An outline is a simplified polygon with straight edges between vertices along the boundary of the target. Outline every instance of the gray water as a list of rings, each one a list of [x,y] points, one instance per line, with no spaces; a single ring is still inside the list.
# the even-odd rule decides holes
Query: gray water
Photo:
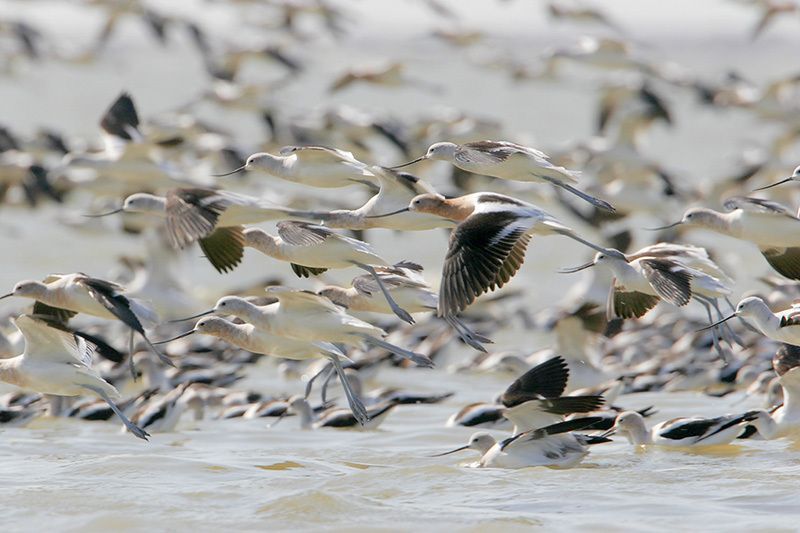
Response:
[[[466,442],[471,430],[443,427],[448,416],[469,402],[490,400],[513,379],[510,375],[451,372],[445,363],[434,371],[385,369],[371,385],[396,385],[413,391],[456,391],[456,396],[438,406],[400,406],[377,432],[300,431],[292,418],[271,429],[264,420],[184,420],[176,433],[155,434],[147,445],[120,433],[117,425],[42,418],[23,428],[0,429],[0,506],[3,531],[59,530],[90,531],[164,529],[204,531],[297,529],[507,531],[537,528],[573,530],[794,530],[800,508],[797,504],[800,449],[790,441],[750,442],[709,453],[662,451],[635,452],[623,439],[596,448],[580,467],[564,471],[536,468],[515,471],[470,469],[460,465],[458,456],[428,457]],[[306,74],[268,102],[296,116],[324,104],[340,103],[408,118],[442,105],[503,121],[509,134],[549,150],[591,135],[599,76],[575,68],[568,81],[514,84],[497,72],[473,66],[463,53],[427,37],[432,29],[443,26],[418,2],[369,1],[342,2],[352,17],[351,34],[335,46],[325,39],[291,50],[307,62]],[[95,136],[99,114],[122,88],[134,94],[141,115],[148,118],[182,103],[205,87],[205,73],[185,36],[174,32],[167,52],[150,42],[138,21],[127,21],[96,65],[76,66],[47,61],[19,66],[15,75],[0,78],[0,122],[24,134],[43,124],[75,135]],[[797,21],[781,21],[754,45],[746,38],[756,14],[732,1],[619,1],[606,3],[608,11],[652,57],[673,60],[712,80],[733,67],[760,81],[797,73]],[[143,253],[138,239],[116,233],[73,229],[59,223],[62,212],[50,207],[33,212],[4,206],[0,212],[0,288],[53,272],[85,271],[103,277],[113,270],[117,255]],[[676,127],[655,127],[646,150],[687,184],[735,173],[743,149],[767,143],[778,130],[741,112],[707,110],[682,91],[667,96],[676,106]],[[488,32],[491,45],[507,48],[514,56],[533,60],[545,47],[570,42],[581,30],[547,22],[542,2],[449,1],[463,16],[459,24]],[[587,252],[573,243],[547,237],[531,244],[526,265],[508,289],[524,289],[531,310],[544,309],[578,279],[557,275],[555,269],[586,261]],[[26,16],[60,41],[78,48],[89,41],[103,21],[98,15],[67,1],[0,1],[0,17]],[[330,98],[324,91],[332,77],[346,67],[388,58],[406,59],[409,73],[445,86],[443,93],[356,87]],[[297,287],[311,287],[313,282],[290,279],[287,266],[250,253],[236,274],[222,277],[190,252],[184,274],[205,300],[264,277],[279,276]],[[656,420],[685,415],[713,415],[758,406],[758,398],[734,406],[735,398],[714,399],[696,392],[625,395],[617,403],[629,408],[658,407]],[[446,244],[444,231],[405,235],[376,230],[367,235],[385,257],[421,261],[429,281],[435,284]],[[714,245],[722,264],[737,276],[737,294],[753,288],[766,267],[755,249],[695,231],[688,241]],[[253,30],[240,32],[230,6],[221,2],[177,0],[154,3],[157,7],[196,18],[223,34],[254,37]],[[530,352],[550,346],[552,339],[513,322],[493,334],[496,348]],[[270,394],[300,392],[304,384],[280,379],[273,361],[263,360],[239,386]],[[246,147],[256,147],[263,133],[257,119],[243,114],[220,114],[208,108]],[[446,354],[453,364],[473,356],[454,344]],[[1,312],[19,311],[22,301],[2,301]],[[330,278],[344,281],[355,272],[347,270]],[[434,169],[425,179],[444,186]],[[76,215],[89,207],[80,204],[69,207]],[[267,187],[283,190],[284,185],[271,180]]]

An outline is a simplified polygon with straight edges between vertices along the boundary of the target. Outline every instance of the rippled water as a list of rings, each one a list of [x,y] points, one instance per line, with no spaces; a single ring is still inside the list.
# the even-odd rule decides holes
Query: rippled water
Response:
[[[447,363],[434,371],[382,369],[377,383],[418,391],[453,391],[457,394],[441,406],[399,406],[378,432],[300,431],[292,418],[271,429],[264,420],[184,420],[176,433],[156,434],[147,445],[119,432],[116,424],[40,418],[25,428],[0,428],[0,506],[2,531],[62,530],[89,531],[164,529],[205,531],[290,529],[511,531],[534,528],[582,530],[795,530],[800,508],[797,503],[800,448],[790,441],[750,442],[705,453],[661,451],[636,452],[623,440],[597,447],[580,468],[564,471],[536,468],[517,471],[468,469],[460,465],[475,459],[468,455],[433,458],[429,456],[465,443],[472,431],[443,427],[448,416],[470,401],[487,401],[508,384],[512,376],[449,372]],[[502,120],[546,149],[590,134],[595,97],[590,83],[513,85],[496,73],[471,66],[462,56],[424,36],[436,25],[419,3],[372,2],[348,3],[355,19],[353,36],[337,48],[314,43],[298,52],[314,66],[287,93],[275,95],[275,102],[297,112],[321,101],[328,78],[349,64],[388,56],[414,59],[410,71],[447,86],[443,94],[353,88],[333,100],[405,116],[445,103]],[[42,124],[91,136],[99,113],[122,87],[132,91],[145,117],[182,102],[202,88],[205,75],[184,37],[175,39],[167,54],[149,44],[136,44],[142,28],[130,22],[100,64],[80,68],[46,63],[25,68],[15,77],[0,79],[1,121],[25,133]],[[796,56],[796,28],[782,24],[753,47],[744,36],[754,17],[731,2],[662,2],[626,0],[608,8],[655,57],[671,58],[713,78],[734,66],[753,76],[776,76],[797,70],[784,62]],[[141,244],[130,236],[65,228],[52,208],[31,213],[3,207],[0,211],[0,287],[51,272],[85,271],[106,276],[120,253],[141,253]],[[736,156],[751,142],[765,143],[775,131],[741,113],[709,111],[684,94],[674,94],[677,128],[656,128],[647,149],[688,183],[737,170]],[[550,44],[569,41],[571,31],[547,26],[538,2],[467,2],[463,3],[465,27],[485,27],[495,42],[533,56]],[[533,243],[524,269],[510,287],[527,289],[527,302],[537,310],[558,299],[577,278],[559,277],[554,269],[583,262],[587,253],[573,243],[551,238]],[[655,404],[659,420],[678,415],[726,413],[757,405],[684,392],[623,396],[617,403],[633,409]],[[434,282],[446,244],[444,231],[411,236],[373,230],[367,234],[384,255],[421,261]],[[209,299],[228,288],[273,275],[288,276],[286,267],[250,254],[236,276],[220,277],[195,257],[188,258],[186,275]],[[0,2],[0,15],[27,13],[64,38],[85,38],[84,21],[62,2],[7,2]],[[754,250],[715,238],[721,260],[739,275],[738,291],[746,290],[765,267]],[[274,363],[264,360],[239,385],[270,394],[301,391],[302,383],[280,380]],[[529,351],[547,347],[552,340],[514,323],[495,333],[496,348]],[[170,4],[175,10],[202,5],[193,15],[228,32],[234,29],[220,14],[227,6],[180,0]],[[226,126],[252,146],[261,129],[246,116],[227,117]],[[455,363],[472,355],[455,345],[448,349],[448,360]],[[21,303],[3,301],[1,311],[12,313]],[[695,242],[712,242],[707,234],[691,234]],[[346,280],[351,271],[333,277]]]

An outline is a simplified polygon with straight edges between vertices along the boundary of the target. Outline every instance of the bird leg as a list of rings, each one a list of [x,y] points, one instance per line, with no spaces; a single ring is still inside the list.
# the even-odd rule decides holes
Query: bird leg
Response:
[[[363,426],[370,420],[370,418],[364,405],[352,389],[352,387],[345,373],[339,357],[331,354],[330,358],[336,373],[344,390],[351,411],[360,424]]]
[[[304,397],[306,399],[308,399],[312,391],[313,382],[322,375],[333,371],[333,367],[329,364],[326,364],[322,369],[309,379],[308,383],[307,381]],[[322,402],[325,403],[324,397]]]
[[[399,306],[390,294],[380,277],[372,266],[355,261],[352,263],[369,273],[377,283],[384,297],[392,310],[400,319],[410,324],[415,324],[414,320],[408,312]]]
[[[472,331],[463,321],[456,316],[454,315],[444,317],[445,321],[456,331],[463,342],[477,350],[487,354],[486,348],[480,343],[492,343],[493,341]]]
[[[723,337],[720,326],[715,326],[712,330],[712,342],[715,349],[722,359],[723,361],[727,361],[727,356],[722,349],[719,340]],[[710,305],[706,299],[695,295],[695,300],[699,302],[705,309],[710,323],[714,323]]]
[[[169,366],[174,367],[176,366],[174,362],[167,356],[159,351],[148,338],[144,333],[141,333],[142,337],[145,341],[150,349],[157,355],[162,362]]]
[[[407,350],[385,341],[377,338],[365,333],[355,333],[354,335],[360,337],[369,344],[382,348],[401,357],[409,360],[420,366],[431,368],[435,365],[433,362],[428,356]]]
[[[130,329],[129,344],[129,368],[134,382],[138,381],[137,380],[137,375],[135,366],[134,361],[135,335],[135,331],[132,329]]]
[[[733,330],[729,323],[723,323],[723,327],[728,333],[728,338],[730,344],[731,340],[740,346],[745,346],[742,340]],[[713,306],[718,314],[718,319],[723,319],[724,317],[723,313],[722,313],[717,299],[709,299],[709,303]]]
[[[546,176],[538,176],[556,186],[560,187],[569,192],[579,197],[598,208],[610,212],[615,212],[615,208],[607,202],[594,197],[558,179],[551,178]]]
[[[148,441],[149,434],[141,428],[136,425],[126,417],[106,393],[105,391],[98,387],[90,385],[80,385],[83,387],[95,393],[107,403],[115,414],[119,417],[127,429],[137,437]]]

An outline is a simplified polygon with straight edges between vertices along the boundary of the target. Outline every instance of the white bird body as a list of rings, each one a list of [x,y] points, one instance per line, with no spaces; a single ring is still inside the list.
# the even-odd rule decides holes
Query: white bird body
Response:
[[[593,197],[573,187],[579,173],[550,163],[549,156],[538,150],[507,141],[484,140],[486,141],[469,142],[461,145],[450,142],[439,142],[431,145],[424,156],[394,168],[400,168],[426,159],[446,161],[465,171],[503,179],[528,182],[542,182],[554,185],[574,194],[601,209],[614,211],[614,207],[602,200]]]
[[[276,314],[269,316],[268,320],[270,329],[279,335],[300,340],[324,340],[330,342],[340,342],[350,345],[362,346],[362,335],[381,337],[386,335],[385,331],[346,313],[340,308],[327,301],[321,305],[318,300],[324,300],[316,295],[311,298],[305,298],[305,292],[298,297],[296,292],[287,298],[283,297],[278,293],[280,301],[277,305]]]
[[[598,417],[588,417],[565,422],[559,422],[543,427],[522,432],[498,442],[487,432],[479,432],[472,435],[467,445],[436,455],[441,456],[468,449],[477,450],[481,455],[481,459],[473,466],[491,468],[505,468],[514,469],[538,466],[544,466],[556,468],[568,468],[576,465],[587,455],[589,445],[610,441],[604,437],[591,437],[572,432],[579,428],[588,427],[602,419]]]
[[[336,149],[317,146],[308,146],[302,147],[288,146],[281,149],[280,155],[274,155],[266,153],[259,153],[251,155],[247,160],[243,169],[250,170],[259,170],[288,181],[321,188],[337,188],[349,186],[364,181],[373,181],[374,177],[365,164],[355,159],[352,153]]]
[[[555,165],[550,162],[548,155],[536,149],[505,141],[485,141],[476,143],[468,143],[453,150],[449,144],[437,143],[442,146],[441,150],[434,149],[430,159],[446,160],[463,170],[482,175],[517,181],[529,181],[546,182],[545,177],[576,183],[579,173]]]
[[[197,324],[196,328],[198,332],[220,338],[243,349],[256,353],[295,360],[304,360],[325,357],[335,354],[340,358],[345,358],[344,354],[333,344],[321,341],[309,342],[285,337],[273,334],[250,323],[237,324],[220,319],[205,319]]]
[[[753,243],[762,248],[771,247],[793,247],[800,246],[800,219],[784,207],[776,203],[754,198],[735,197],[724,202],[729,211],[724,213],[704,208],[693,208],[688,210],[678,224],[700,227]]]
[[[219,300],[211,312],[219,314],[231,314],[246,321],[256,327],[274,335],[307,342],[325,341],[363,348],[367,344],[374,344],[423,366],[433,366],[428,357],[401,348],[382,340],[387,332],[349,314],[326,298],[310,292],[289,289],[282,287],[269,287],[268,293],[277,296],[279,302],[264,306],[257,306],[241,298],[229,296]]]
[[[635,259],[627,262],[618,257],[608,257],[605,262],[614,273],[618,284],[630,291],[635,291],[657,296],[658,294],[647,279],[642,259],[647,260],[647,257]],[[674,270],[688,273],[691,277],[690,284],[692,293],[713,298],[723,297],[731,294],[731,289],[712,276],[700,271],[675,261]]]
[[[632,445],[654,445],[668,447],[700,447],[729,444],[743,433],[748,422],[753,420],[754,416],[744,415],[728,415],[712,419],[700,417],[682,418],[677,418],[658,423],[649,430],[646,428],[643,416],[638,413],[629,411],[620,414],[614,426],[617,432],[624,434]]]
[[[780,381],[783,386],[783,405],[772,413],[772,418],[775,423],[776,430],[773,436],[779,437],[800,431],[800,393],[797,389],[800,384],[800,372],[794,371],[795,375],[788,379],[784,379],[792,373],[783,375]],[[765,435],[766,439],[770,437]]]
[[[617,284],[627,290],[640,292],[651,295],[657,296],[657,292],[652,287],[643,273],[642,266],[638,259],[630,262],[615,258],[608,258],[608,260],[600,264],[605,264],[611,269],[615,276]]]
[[[113,399],[119,399],[119,392],[111,385],[106,382],[92,369],[78,362],[62,361],[50,359],[51,355],[46,350],[58,350],[59,346],[55,343],[48,345],[40,345],[33,351],[28,349],[21,355],[0,362],[0,375],[4,381],[24,389],[57,396],[78,396],[89,392],[83,385],[100,386]]]
[[[544,466],[554,468],[570,468],[580,463],[589,452],[587,447],[572,433],[553,435],[534,440],[526,440],[522,437],[502,448],[502,442],[497,443],[493,446],[479,459],[478,466],[486,468],[499,468],[516,469],[537,466]]]
[[[759,331],[770,339],[800,347],[800,322],[795,322],[800,316],[800,305],[795,304],[788,309],[774,313],[769,308],[763,300],[757,297],[749,297],[739,301],[734,315],[744,318],[751,319]]]
[[[354,418],[363,425],[368,421],[369,417],[363,404],[353,392],[345,376],[341,361],[348,358],[340,348],[330,343],[317,341],[307,342],[279,336],[249,323],[236,324],[217,317],[199,319],[193,329],[177,338],[183,337],[195,332],[215,336],[237,346],[253,352],[296,360],[319,358],[329,358],[342,384]],[[221,299],[234,307],[245,300],[228,297]],[[263,314],[251,309],[248,314],[252,315]],[[246,313],[241,311],[237,315]]]
[[[8,359],[0,360],[0,380],[27,390],[58,396],[78,396],[83,394],[92,393],[104,399],[130,430],[139,438],[146,439],[147,433],[130,422],[112,401],[120,397],[118,390],[106,381],[91,367],[92,357],[95,347],[73,333],[59,328],[40,319],[27,315],[20,315],[14,323],[25,338],[25,349],[21,355]]]
[[[340,287],[327,287],[318,292],[337,304],[341,305],[351,312],[369,312],[383,314],[394,314],[386,299],[376,292],[366,293],[355,287],[344,288]],[[436,311],[438,304],[438,295],[434,292],[424,283],[419,286],[408,285],[393,287],[391,278],[384,280],[387,284],[393,298],[398,305],[410,313]]]
[[[50,306],[97,317],[115,320],[116,316],[93,296],[90,289],[83,282],[88,277],[80,272],[70,274],[54,274],[47,277],[42,283],[34,282],[21,282],[18,286],[23,285],[31,291],[14,295],[34,298]],[[137,317],[145,323],[152,325],[158,322],[158,317],[147,305],[134,299],[128,299],[132,310]],[[116,291],[123,292],[123,287],[111,284]]]
[[[372,165],[370,170],[377,179],[380,190],[360,207],[353,210],[336,210],[328,212],[291,210],[285,218],[322,222],[328,227],[343,229],[359,229],[380,228],[404,231],[422,231],[442,227],[450,227],[454,225],[451,221],[432,214],[404,210],[413,198],[420,194],[432,193],[433,189],[426,183],[412,175]]]
[[[800,220],[767,212],[760,212],[737,209],[729,213],[720,213],[720,220],[726,225],[709,228],[719,231],[720,227],[727,228],[726,234],[762,246],[791,247],[800,245]]]
[[[356,262],[371,265],[387,265],[386,261],[378,255],[370,245],[362,241],[334,233],[326,228],[315,226],[307,226],[320,230],[316,233],[312,230],[307,232],[314,239],[306,242],[289,242],[281,236],[273,236],[258,228],[249,228],[244,231],[246,241],[245,246],[253,248],[264,254],[276,259],[308,267],[321,268],[345,268],[352,267]]]

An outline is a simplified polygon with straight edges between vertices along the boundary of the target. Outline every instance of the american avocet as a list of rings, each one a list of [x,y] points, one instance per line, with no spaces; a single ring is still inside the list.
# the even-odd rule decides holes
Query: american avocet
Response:
[[[552,53],[555,58],[562,58],[569,59],[584,65],[606,70],[631,69],[641,69],[648,66],[635,56],[630,42],[619,38],[582,36],[573,45],[555,50]]]
[[[77,396],[88,393],[95,394],[107,402],[114,412],[134,435],[147,441],[148,434],[129,420],[115,404],[113,400],[121,397],[116,388],[104,380],[91,366],[94,347],[83,339],[64,329],[54,322],[29,315],[20,315],[14,322],[17,327],[25,338],[25,350],[21,355],[8,359],[0,360],[0,380],[22,388],[56,396]]]
[[[476,402],[467,405],[454,414],[449,417],[445,425],[449,427],[462,426],[466,427],[500,429],[511,431],[514,426],[512,422],[503,416],[503,407],[495,403],[490,403]]]
[[[438,92],[439,87],[423,79],[411,78],[403,73],[405,66],[401,63],[395,62],[387,64],[368,67],[363,67],[349,70],[336,78],[329,88],[329,92],[334,93],[344,89],[356,83],[364,83],[372,86],[389,87],[412,86]]]
[[[562,272],[571,273],[598,265],[611,269],[615,277],[612,282],[607,309],[609,318],[639,318],[649,311],[662,299],[680,307],[686,305],[691,299],[695,299],[705,307],[712,322],[711,305],[719,312],[716,300],[730,294],[732,290],[716,278],[701,271],[687,266],[678,260],[663,254],[654,256],[634,254],[627,255],[615,250],[596,254],[593,261],[575,268],[563,269]]]
[[[739,437],[745,430],[748,423],[756,420],[757,414],[753,412],[737,415],[729,415],[712,418],[695,417],[687,418],[675,418],[655,425],[649,431],[646,427],[643,416],[637,412],[628,411],[620,413],[614,426],[615,431],[624,435],[634,446],[651,445],[674,447],[697,447],[729,444]]]
[[[52,169],[54,174],[70,177],[73,173],[92,172],[96,175],[94,180],[87,182],[85,178],[74,177],[81,182],[81,187],[103,193],[124,194],[136,190],[146,190],[174,186],[178,181],[172,168],[154,158],[152,153],[158,146],[146,138],[139,129],[140,121],[134,102],[129,94],[123,92],[103,115],[100,124],[104,134],[104,151],[83,153],[71,152],[64,156],[60,165]]]
[[[756,412],[757,417],[751,424],[761,438],[768,439],[783,437],[789,434],[799,432],[800,426],[800,348],[793,345],[782,345],[777,351],[772,361],[774,370],[778,377],[778,382],[782,390],[783,400],[782,404],[774,408],[769,412],[761,410]]]
[[[399,307],[410,313],[421,312],[435,312],[438,307],[438,296],[418,273],[422,268],[413,263],[403,262],[387,267],[375,267],[376,274]],[[394,312],[385,298],[375,298],[381,288],[372,275],[363,275],[352,279],[350,288],[327,286],[316,292],[351,312],[367,312],[389,314]],[[480,351],[486,351],[481,343],[490,343],[491,340],[475,333],[459,317],[451,316],[446,319],[458,333],[461,339],[470,346]]]
[[[569,21],[576,23],[596,25],[602,26],[616,31],[621,32],[620,27],[609,18],[607,14],[593,7],[579,4],[571,4],[560,2],[550,2],[548,5],[548,13],[553,19]]]
[[[597,304],[587,303],[570,312],[560,312],[545,322],[545,328],[555,333],[555,341],[552,347],[531,354],[524,359],[528,366],[548,359],[557,354],[565,359],[569,367],[569,381],[566,390],[571,391],[600,385],[613,380],[620,374],[616,371],[602,366],[598,361],[599,353],[595,342],[608,326],[604,311]]]
[[[604,210],[613,211],[613,207],[605,201],[593,197],[573,187],[570,183],[576,183],[578,173],[552,164],[547,154],[532,148],[505,141],[488,141],[469,142],[461,145],[449,142],[441,142],[431,145],[424,156],[407,163],[392,168],[396,169],[427,159],[447,161],[467,172],[515,181],[531,181],[551,183],[576,195],[595,206]]]
[[[758,330],[767,337],[776,341],[785,343],[795,346],[800,346],[800,305],[793,304],[791,308],[774,313],[760,297],[752,296],[743,299],[739,302],[732,314],[712,324],[715,326],[726,322],[734,317],[738,317],[752,320]]]
[[[248,419],[267,417],[275,417],[284,416],[288,407],[288,400],[275,399],[263,401],[258,400],[250,403],[236,404],[227,406],[218,414],[218,418],[223,419],[239,418]]]
[[[137,425],[150,432],[171,432],[175,430],[183,414],[191,407],[197,412],[202,409],[202,402],[200,396],[191,392],[192,384],[187,382],[180,386],[159,397],[148,400],[131,418]]]
[[[519,433],[498,443],[490,434],[482,432],[473,434],[467,445],[435,456],[441,456],[472,448],[482,454],[477,466],[491,468],[508,468],[513,469],[537,466],[544,466],[556,468],[567,468],[577,465],[588,453],[588,445],[611,441],[607,437],[582,435],[573,432],[591,427],[594,423],[601,421],[600,417],[588,417],[559,423]]]
[[[320,223],[333,228],[360,230],[372,228],[381,228],[405,231],[417,231],[454,226],[451,221],[435,215],[421,212],[411,212],[405,209],[413,198],[421,194],[434,192],[430,185],[413,175],[377,166],[370,166],[370,170],[377,179],[380,190],[360,207],[352,210],[312,211],[290,210],[285,218],[298,219]]]
[[[121,258],[120,262],[130,269],[133,277],[126,285],[128,294],[132,297],[148,302],[161,317],[168,320],[185,315],[189,311],[199,310],[203,307],[182,278],[178,275],[176,266],[180,264],[178,253],[168,243],[163,232],[147,230],[142,235],[146,252],[144,261],[131,260],[130,258]]]
[[[454,315],[468,307],[479,295],[501,287],[515,275],[524,261],[524,254],[532,236],[558,234],[563,235],[599,251],[607,250],[584,239],[551,215],[533,205],[511,197],[495,193],[481,192],[450,199],[437,194],[425,194],[415,197],[407,207],[396,212],[409,211],[429,213],[460,222],[451,234],[440,286],[438,312],[440,316]],[[387,213],[382,216],[388,216],[396,213]]]
[[[233,315],[273,335],[308,342],[324,341],[360,347],[367,344],[379,347],[415,363],[420,366],[432,367],[433,363],[427,356],[401,348],[384,340],[385,331],[350,315],[327,299],[314,293],[275,286],[267,289],[268,294],[276,297],[279,302],[264,306],[257,306],[243,298],[232,296],[226,296],[217,301],[213,309],[190,318],[195,318],[212,313]]]
[[[627,107],[635,107],[642,120],[649,120],[662,119],[667,125],[672,124],[671,114],[666,102],[652,87],[648,82],[639,76],[632,79],[628,79],[621,83],[617,83],[604,87],[600,101],[600,108],[597,129],[600,133],[604,132],[612,119]]]
[[[390,400],[373,407],[367,411],[368,418],[366,423],[359,421],[348,409],[334,408],[324,411],[316,416],[307,400],[299,395],[290,399],[288,412],[297,414],[300,418],[300,425],[302,429],[317,429],[325,427],[343,429],[353,429],[374,430],[384,422],[388,415],[398,403]]]
[[[409,313],[396,303],[385,284],[372,265],[388,265],[387,261],[380,257],[368,243],[338,234],[326,227],[304,222],[284,221],[277,224],[278,236],[274,236],[258,228],[248,228],[244,230],[245,245],[273,258],[290,263],[294,273],[301,277],[320,274],[329,269],[345,268],[356,266],[367,271],[394,314],[410,324],[415,322]]]
[[[125,198],[122,207],[106,213],[85,216],[95,217],[106,216],[122,212],[151,213],[165,217],[167,234],[170,244],[176,248],[183,248],[196,241],[214,267],[220,272],[230,271],[241,262],[245,240],[243,225],[284,218],[291,212],[257,198],[219,190],[199,188],[179,188],[169,190],[164,197],[147,193],[136,193]]]
[[[132,359],[134,333],[139,333],[148,345],[164,363],[174,366],[171,360],[156,349],[146,335],[143,323],[149,325],[155,325],[159,317],[144,303],[125,295],[125,288],[114,283],[80,273],[71,274],[53,274],[45,278],[42,282],[34,281],[24,281],[17,283],[10,293],[0,296],[0,299],[14,296],[37,300],[32,310],[36,314],[52,316],[64,322],[76,314],[81,313],[102,318],[119,320],[131,329],[130,346],[130,355]]]
[[[279,47],[273,46],[262,48],[238,47],[227,44],[223,47],[213,47],[205,31],[196,22],[187,22],[186,24],[193,42],[201,55],[206,69],[215,82],[224,82],[233,83],[242,67],[247,60],[262,60],[267,59],[284,67],[293,75],[303,69],[302,65],[295,59],[287,55]]]
[[[499,398],[502,408],[502,416],[513,422],[515,434],[562,421],[565,415],[589,412],[599,408],[605,401],[603,397],[598,395],[574,396],[562,396],[569,378],[569,368],[563,357],[557,356],[534,367],[518,378],[509,386]]]
[[[360,183],[372,184],[374,177],[366,164],[357,160],[351,152],[320,146],[286,146],[281,149],[278,156],[267,153],[258,153],[250,155],[243,166],[226,173],[214,176],[222,177],[247,170],[263,171],[285,180],[321,188],[338,188]]]
[[[656,229],[664,229],[682,225],[699,227],[756,244],[764,257],[773,269],[782,275],[791,279],[800,279],[800,219],[791,211],[778,203],[763,199],[747,197],[734,197],[724,201],[724,207],[730,212],[722,213],[706,208],[692,208],[686,211],[680,221]]]
[[[288,359],[301,360],[320,358],[326,358],[330,360],[343,385],[344,391],[355,417],[363,422],[367,421],[366,411],[361,401],[353,391],[344,373],[341,360],[347,360],[347,356],[335,344],[316,340],[310,342],[283,337],[271,333],[250,323],[238,324],[216,317],[200,319],[191,330],[175,337],[159,343],[167,343],[194,333],[199,333],[216,337],[236,346],[254,352]],[[218,302],[218,306],[229,312],[228,307],[237,307],[237,302],[228,297]],[[246,304],[246,300],[238,299]],[[306,394],[311,392],[307,389]]]
[[[470,404],[448,419],[447,425],[494,427],[501,424],[501,419],[505,418],[514,424],[514,433],[548,425],[563,420],[564,415],[575,413],[583,413],[595,410],[605,402],[602,396],[561,396],[566,387],[569,377],[569,369],[565,360],[560,355],[537,365],[515,380],[500,396],[498,404]]]

